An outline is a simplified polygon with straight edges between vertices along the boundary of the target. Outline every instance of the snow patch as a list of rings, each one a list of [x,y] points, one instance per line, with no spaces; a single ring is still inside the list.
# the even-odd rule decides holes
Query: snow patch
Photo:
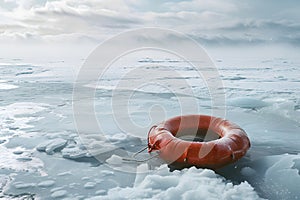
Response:
[[[18,102],[20,103],[15,103],[5,106],[0,106],[0,124],[2,125],[1,129],[2,133],[9,133],[7,134],[11,136],[14,135],[10,132],[13,132],[17,134],[20,134],[26,131],[23,131],[23,129],[26,129],[34,127],[28,123],[32,122],[37,121],[41,119],[41,117],[37,117],[36,115],[35,117],[29,116],[42,111],[46,109],[49,105],[40,103],[39,104],[31,102]]]
[[[4,83],[0,83],[0,90],[9,90],[18,88],[20,87],[15,85]]]
[[[195,167],[178,171],[170,172],[167,166],[163,164],[163,166],[147,175],[145,177],[141,182],[133,187],[128,187],[124,188],[118,187],[113,188],[108,191],[107,195],[90,198],[90,200],[103,199],[225,199],[246,199],[251,200],[260,199],[252,187],[246,181],[238,185],[234,185],[218,175],[214,173],[214,171],[206,169],[196,169]]]
[[[12,149],[8,149],[2,146],[0,146],[1,157],[0,162],[0,168],[5,169],[9,169],[17,171],[34,171],[38,170],[39,171],[44,165],[42,161],[38,158],[34,157],[28,157],[31,155],[28,155],[24,156],[23,154],[19,155],[13,153],[14,150]]]

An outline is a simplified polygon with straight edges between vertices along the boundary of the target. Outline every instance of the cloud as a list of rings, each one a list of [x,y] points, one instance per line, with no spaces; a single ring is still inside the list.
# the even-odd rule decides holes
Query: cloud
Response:
[[[277,0],[278,5],[269,0],[262,2],[257,0],[247,1],[233,1],[213,0],[209,1],[195,0],[188,1],[154,0],[152,1],[142,0],[49,0],[6,0],[1,3],[0,16],[2,20],[0,23],[0,41],[19,40],[56,41],[68,41],[72,42],[78,40],[82,41],[97,42],[101,41],[118,33],[134,28],[151,27],[155,26],[165,28],[171,28],[191,36],[202,42],[209,44],[224,44],[228,45],[241,44],[261,44],[273,42],[282,42],[294,44],[299,44],[299,34],[300,26],[297,20],[299,16],[296,8],[300,8],[300,4],[293,0],[288,0],[285,4]],[[294,12],[289,13],[288,8],[293,8]]]
[[[98,34],[100,35],[104,32],[116,33],[113,29],[119,30],[132,28],[141,23],[139,19],[131,15],[128,8],[124,5],[122,6],[122,1],[118,0],[113,0],[116,4],[109,4],[104,1],[82,0],[77,1],[73,0],[65,0],[63,1],[48,1],[43,5],[33,5],[32,3],[24,4],[23,1],[16,1],[16,6],[12,11],[2,12],[2,14],[5,18],[10,19],[11,22],[0,24],[2,27],[6,27],[6,34],[0,32],[0,36],[8,36],[7,32],[17,35],[26,32],[36,36],[48,38],[55,35],[59,36],[69,34],[70,38],[76,35],[86,36],[86,38],[91,38]]]
[[[229,0],[230,1],[216,0],[205,1],[201,0],[192,0],[192,1],[172,2],[167,2],[162,5],[166,8],[168,8],[173,11],[183,11],[181,10],[190,11],[195,11],[199,12],[204,11],[212,11],[226,13],[230,12],[234,12],[238,10],[238,8],[236,4]]]

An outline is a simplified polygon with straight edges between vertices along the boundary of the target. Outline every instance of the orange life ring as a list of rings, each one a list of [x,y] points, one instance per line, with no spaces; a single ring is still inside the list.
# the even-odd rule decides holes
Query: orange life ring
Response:
[[[164,160],[169,164],[173,164],[185,167],[194,166],[204,168],[217,169],[236,161],[245,155],[250,146],[250,142],[245,131],[237,125],[221,118],[203,115],[188,115],[184,116],[175,117],[163,122],[158,125],[151,128],[148,134],[148,152],[157,151],[159,152],[159,157]],[[179,138],[180,137],[189,135],[204,137],[204,141],[187,141]],[[210,137],[212,136],[217,136],[217,138]]]

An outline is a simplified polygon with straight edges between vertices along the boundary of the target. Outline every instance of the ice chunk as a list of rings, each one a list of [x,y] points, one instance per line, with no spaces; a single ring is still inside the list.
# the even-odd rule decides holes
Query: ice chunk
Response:
[[[72,175],[72,172],[71,171],[68,171],[64,172],[57,174],[59,176],[65,176]]]
[[[228,100],[227,105],[236,107],[252,109],[255,109],[264,107],[269,106],[269,103],[268,103],[264,101],[252,98],[242,97],[238,97],[240,98],[233,98]]]
[[[56,139],[52,141],[48,144],[47,144],[45,148],[45,152],[48,154],[53,154],[55,150],[59,149],[65,146],[67,142],[66,140],[59,138]]]
[[[297,169],[298,171],[299,176],[300,174],[300,158],[292,160],[294,161],[294,165],[293,165],[292,169]]]
[[[63,189],[63,187],[56,187],[52,189],[49,191],[52,193]]]
[[[30,157],[21,157],[16,159],[19,161],[23,161],[24,162],[30,161],[33,159]]]
[[[35,187],[35,183],[24,183],[18,182],[14,184],[14,187],[17,189],[22,189]]]
[[[17,155],[23,154],[24,151],[22,150],[16,150],[12,152]]]
[[[135,181],[134,186],[139,185],[145,178],[147,174],[148,173],[143,173],[146,172],[147,172],[148,168],[148,164],[147,163],[143,163],[145,164],[142,164],[138,166],[137,167],[137,171]]]
[[[77,146],[74,147],[70,146],[72,147],[68,146],[70,147],[65,148],[61,151],[64,158],[73,159],[77,159],[87,157],[91,157],[88,152],[87,150],[83,150],[81,149]]]
[[[65,190],[58,190],[56,191],[51,194],[52,199],[53,198],[59,198],[63,197],[67,195],[67,191]]]
[[[112,171],[107,170],[103,170],[102,169],[101,174],[105,176],[110,176],[114,175],[114,172]]]
[[[70,183],[69,186],[71,188],[75,188],[79,186],[81,186],[81,184],[79,183]]]
[[[45,180],[47,181],[43,181],[38,184],[39,187],[50,187],[54,185],[55,183],[55,181],[51,180]]]
[[[0,175],[0,190],[2,190],[2,188],[6,185],[9,180],[9,177],[5,175]]]
[[[47,141],[43,142],[36,147],[37,150],[40,151],[45,151],[47,146],[48,145],[52,142],[50,141]]]
[[[112,155],[109,159],[106,160],[107,163],[113,165],[122,165],[123,163],[123,161],[121,157],[116,155]]]
[[[106,194],[106,191],[104,190],[97,190],[95,193],[95,195],[102,195]]]
[[[95,187],[96,185],[96,183],[94,182],[87,182],[84,186],[85,189],[90,189]]]

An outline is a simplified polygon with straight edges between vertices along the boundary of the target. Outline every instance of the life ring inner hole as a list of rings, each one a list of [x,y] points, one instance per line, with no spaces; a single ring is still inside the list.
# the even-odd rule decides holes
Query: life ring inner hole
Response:
[[[216,140],[221,138],[221,136],[217,133],[214,131],[210,129],[206,129],[188,128],[184,128],[186,129],[181,129],[177,131],[178,132],[173,135],[178,138],[186,141],[197,142],[206,142]]]

